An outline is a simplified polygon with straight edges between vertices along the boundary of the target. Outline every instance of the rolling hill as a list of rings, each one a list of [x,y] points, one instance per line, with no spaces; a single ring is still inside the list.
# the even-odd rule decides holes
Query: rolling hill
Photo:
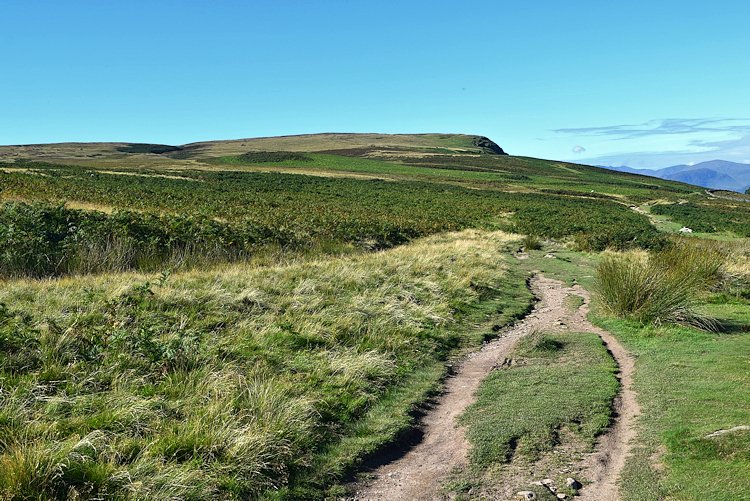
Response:
[[[155,269],[165,265],[242,259],[270,246],[301,249],[328,245],[383,249],[434,233],[471,228],[494,228],[546,237],[576,239],[580,248],[596,249],[658,246],[661,237],[645,215],[629,208],[658,198],[663,201],[706,201],[705,192],[688,185],[580,165],[509,155],[487,137],[455,134],[391,135],[361,134],[319,134],[311,135],[205,142],[178,146],[123,143],[72,143],[0,147],[0,180],[2,184],[0,220],[14,231],[0,241],[4,273],[42,275],[129,269]],[[44,234],[43,243],[25,236]]]
[[[701,256],[737,256],[712,301],[729,336],[661,326],[638,347],[638,336],[624,336],[638,357],[646,433],[638,446],[661,447],[660,437],[697,437],[734,423],[730,413],[747,407],[745,359],[731,359],[747,352],[747,255],[737,236],[750,236],[746,202],[712,196],[699,186],[583,165],[510,155],[487,137],[457,134],[393,135],[365,134],[322,134],[171,145],[124,143],[72,143],[0,147],[0,438],[0,499],[342,499],[354,494],[341,484],[391,444],[415,434],[415,423],[461,356],[499,336],[509,342],[506,329],[532,309],[536,270],[573,285],[592,287],[601,250],[637,267],[647,254],[692,273]],[[494,416],[473,412],[467,424],[473,449],[490,452],[466,456],[471,464],[449,489],[493,489],[504,481],[472,478],[508,465],[515,453],[524,461],[562,450],[558,441],[572,437],[584,452],[615,418],[616,368],[600,339],[546,315],[551,325],[571,331],[554,335],[525,329],[530,344],[489,368],[488,383],[507,377],[527,389],[500,400],[492,389],[477,401]],[[670,443],[663,475],[669,483],[703,490],[712,481],[719,499],[731,499],[746,486],[743,441],[723,446],[730,460],[697,454],[682,462],[687,445]],[[687,263],[671,244],[682,224],[696,230],[682,241],[696,244]],[[558,311],[586,317],[579,302],[556,294]],[[717,253],[701,237],[739,241],[738,245]],[[689,470],[679,482],[671,482],[677,457]],[[610,324],[610,329],[643,329],[642,323]],[[740,482],[724,482],[727,464]],[[515,491],[527,484],[514,477],[507,486]],[[496,430],[517,428],[503,439]],[[680,385],[662,384],[663,373]]]

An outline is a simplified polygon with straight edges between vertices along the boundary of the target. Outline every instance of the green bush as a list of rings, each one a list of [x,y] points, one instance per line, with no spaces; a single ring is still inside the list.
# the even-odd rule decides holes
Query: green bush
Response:
[[[598,264],[595,284],[596,290],[606,311],[616,316],[633,319],[644,324],[682,323],[711,330],[717,326],[714,321],[696,311],[701,295],[714,281],[723,260],[722,254],[703,248],[678,243],[650,256],[632,254],[616,255],[605,255]]]
[[[666,215],[679,223],[689,227],[695,231],[713,233],[711,232],[730,231],[744,237],[750,237],[750,219],[748,206],[740,204],[735,206],[688,203],[680,204],[662,204],[656,205],[651,209],[654,214]]]
[[[109,271],[145,270],[241,259],[265,246],[304,249],[330,244],[382,250],[426,235],[469,228],[503,229],[539,238],[561,238],[577,236],[581,249],[592,250],[659,247],[664,239],[645,217],[618,203],[603,200],[534,193],[499,192],[428,182],[370,180],[237,171],[180,171],[180,176],[168,176],[148,170],[134,171],[134,175],[115,175],[102,171],[36,162],[23,164],[25,171],[0,172],[0,181],[5,199],[33,200],[28,205],[10,201],[0,208],[0,276],[41,276]],[[112,213],[68,209],[63,205],[69,201],[111,209]]]
[[[537,238],[531,235],[527,235],[521,241],[522,245],[526,251],[533,250],[539,250],[543,247],[541,241]]]

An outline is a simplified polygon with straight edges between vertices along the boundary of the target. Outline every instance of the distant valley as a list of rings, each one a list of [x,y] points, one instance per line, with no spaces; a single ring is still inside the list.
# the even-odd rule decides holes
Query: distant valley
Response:
[[[622,172],[627,172],[656,177],[663,179],[677,181],[708,188],[734,191],[744,193],[750,186],[750,164],[739,163],[721,160],[713,160],[690,165],[677,165],[661,169],[636,169],[625,166],[601,166],[605,168]]]

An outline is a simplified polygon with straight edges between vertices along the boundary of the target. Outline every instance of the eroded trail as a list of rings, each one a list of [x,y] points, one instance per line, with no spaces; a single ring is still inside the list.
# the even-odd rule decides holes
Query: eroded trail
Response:
[[[597,334],[603,341],[619,366],[620,393],[616,399],[614,407],[616,418],[609,430],[597,440],[596,450],[585,462],[585,476],[591,482],[582,489],[577,499],[588,501],[615,501],[620,499],[617,484],[627,457],[630,453],[635,435],[635,419],[641,413],[633,385],[633,378],[635,363],[634,359],[615,337],[606,331],[595,326],[586,319],[589,309],[590,299],[588,291],[577,285],[573,288],[576,294],[584,298],[584,303],[575,313],[586,330]]]
[[[586,318],[589,301],[589,293],[579,286],[569,287],[560,282],[539,276],[532,281],[532,289],[539,301],[533,311],[522,321],[476,352],[468,356],[453,376],[446,380],[444,392],[422,421],[423,440],[401,457],[374,470],[372,479],[356,487],[355,500],[426,500],[444,498],[441,483],[453,470],[467,465],[468,442],[456,420],[474,400],[474,394],[481,382],[494,367],[502,363],[523,336],[537,330],[555,331],[562,329],[580,332],[594,332],[602,338],[620,366],[623,388],[616,402],[617,420],[599,442],[596,452],[587,460],[586,469],[587,476],[592,482],[582,493],[582,499],[617,500],[616,482],[629,450],[633,421],[639,410],[631,386],[633,362],[625,350],[611,335],[591,324]],[[566,305],[565,298],[576,294],[584,299],[583,306],[573,311]]]

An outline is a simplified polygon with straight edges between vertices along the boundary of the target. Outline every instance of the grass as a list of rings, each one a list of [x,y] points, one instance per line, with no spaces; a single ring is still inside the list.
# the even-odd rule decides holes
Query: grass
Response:
[[[750,423],[750,398],[747,389],[750,384],[747,368],[747,355],[750,351],[750,337],[739,329],[721,334],[706,332],[687,327],[674,326],[644,329],[636,323],[620,320],[599,318],[596,322],[615,334],[637,358],[635,385],[642,411],[639,421],[638,447],[626,466],[621,484],[623,499],[735,500],[748,499],[750,484],[746,473],[750,467],[750,438],[746,432],[725,435],[719,438],[705,438],[710,432]],[[750,306],[732,307],[733,314],[722,316],[720,307],[711,312],[720,320],[739,322],[743,325],[750,323]]]
[[[605,430],[611,419],[611,404],[617,392],[616,365],[598,336],[588,333],[555,333],[535,332],[522,340],[512,355],[513,365],[493,371],[482,384],[477,394],[477,401],[468,408],[461,421],[467,428],[467,436],[471,444],[470,456],[472,468],[459,484],[474,485],[478,492],[489,497],[503,497],[502,489],[526,490],[530,480],[538,480],[548,475],[550,471],[542,471],[539,478],[528,478],[528,471],[545,456],[548,462],[556,449],[565,449],[565,455],[579,454],[591,449],[597,436]],[[565,485],[564,476],[555,479],[558,485]]]
[[[398,442],[399,437],[413,429],[418,415],[423,411],[421,404],[437,394],[441,387],[440,382],[446,375],[445,365],[441,360],[418,368],[408,376],[408,381],[385,394],[383,399],[362,419],[352,423],[339,441],[333,442],[322,450],[308,469],[292,481],[290,488],[280,490],[276,497],[284,499],[315,498],[322,489],[326,489],[326,497],[345,497],[351,494],[346,486],[335,484],[328,486],[332,479],[346,479],[360,463],[381,453],[384,446]],[[502,293],[485,290],[484,299],[462,312],[464,321],[456,325],[456,334],[465,338],[467,346],[474,347],[493,338],[500,326],[506,325],[516,320],[530,309],[533,298],[525,283],[525,274],[510,268]],[[456,358],[463,355],[457,353]]]
[[[520,266],[528,272],[539,272],[548,277],[573,285],[577,283],[590,290],[593,286],[595,277],[594,266],[600,257],[600,253],[593,253],[574,251],[568,246],[556,242],[556,244],[547,246],[544,251],[529,251],[530,259],[518,262]],[[547,257],[549,255],[555,257]]]
[[[439,386],[447,359],[493,336],[485,321],[503,325],[528,307],[523,271],[540,270],[552,277],[593,288],[595,263],[609,263],[597,251],[647,248],[664,252],[633,260],[651,274],[626,284],[632,293],[662,275],[647,302],[658,302],[678,276],[699,276],[689,288],[702,290],[672,309],[671,319],[716,318],[718,333],[671,325],[663,307],[637,321],[599,317],[638,355],[637,384],[644,411],[638,452],[627,466],[626,498],[739,499],[747,492],[747,436],[740,433],[709,441],[705,434],[747,422],[746,368],[750,251],[733,236],[745,234],[747,205],[738,200],[708,199],[703,190],[678,183],[561,162],[489,154],[475,145],[476,137],[459,135],[328,135],[200,143],[179,147],[145,144],[67,144],[0,148],[7,161],[0,166],[0,276],[65,277],[52,280],[3,280],[0,306],[0,498],[310,498],[345,496],[337,482],[413,424],[415,408]],[[464,418],[474,430],[474,469],[454,485],[492,489],[508,471],[551,460],[550,450],[584,451],[609,418],[605,408],[614,390],[611,362],[594,336],[541,333],[520,346],[515,358],[526,362],[496,372],[484,383],[479,403]],[[665,235],[684,225],[694,228],[690,249],[669,250]],[[522,242],[494,229],[525,234],[529,260],[508,257]],[[611,280],[614,298],[621,293],[622,280]],[[651,216],[638,213],[629,206],[653,207]],[[717,248],[724,263],[717,271],[713,254]],[[711,245],[700,243],[705,235],[722,241]],[[629,300],[624,315],[633,317]]]
[[[750,269],[746,241],[736,239],[732,242],[695,241],[691,238],[685,242],[691,246],[687,253],[708,252],[709,256],[704,262],[712,263],[717,250],[724,258],[717,283],[710,279],[711,290],[703,292],[695,306],[698,312],[716,320],[719,330],[715,332],[667,323],[659,327],[603,315],[600,298],[594,297],[595,322],[615,335],[636,358],[635,387],[642,410],[638,420],[635,453],[628,459],[620,486],[623,499],[727,500],[748,499],[750,489],[745,472],[750,466],[747,431],[706,439],[709,433],[750,423],[748,388],[747,354],[750,350],[750,338],[747,327],[750,323]],[[543,252],[531,252],[531,259],[521,262],[529,269],[543,269],[547,275],[572,283],[574,277],[588,288],[593,286],[592,277],[599,256],[554,250],[560,259],[546,259]],[[689,257],[681,264],[686,268],[709,270],[703,277],[714,276],[715,265],[705,266]]]
[[[542,250],[542,242],[537,238],[531,235],[527,235],[520,241],[525,251],[527,252],[531,250]]]
[[[615,334],[637,358],[635,382],[643,414],[639,422],[639,447],[627,464],[622,484],[623,497],[635,499],[727,500],[749,499],[750,485],[746,473],[750,467],[750,433],[740,432],[713,437],[707,436],[716,431],[750,423],[750,398],[746,389],[750,384],[747,368],[750,339],[748,328],[750,324],[750,274],[745,243],[737,241],[731,244],[723,243],[728,255],[722,271],[726,280],[705,297],[700,307],[703,313],[715,319],[720,327],[719,332],[707,332],[686,326],[672,325],[645,328],[631,321],[600,317],[595,320]]]
[[[506,259],[515,239],[505,234],[470,231],[431,238],[385,252],[260,267],[238,265],[212,270],[157,276],[121,274],[39,281],[8,281],[0,293],[0,346],[4,355],[0,364],[0,498],[110,497],[206,499],[255,497],[292,487],[285,496],[316,497],[370,453],[409,424],[408,412],[435,388],[443,374],[443,363],[460,348],[480,344],[492,331],[474,327],[486,317],[506,323],[527,308],[529,297],[521,274],[509,273]]]
[[[648,255],[643,253],[609,254],[600,259],[597,266],[595,289],[599,296],[600,303],[606,312],[615,316],[632,319],[643,324],[685,323],[708,329],[716,329],[715,321],[700,313],[697,308],[705,292],[718,283],[720,269],[726,258],[717,246],[686,239],[675,240],[668,248]]]

